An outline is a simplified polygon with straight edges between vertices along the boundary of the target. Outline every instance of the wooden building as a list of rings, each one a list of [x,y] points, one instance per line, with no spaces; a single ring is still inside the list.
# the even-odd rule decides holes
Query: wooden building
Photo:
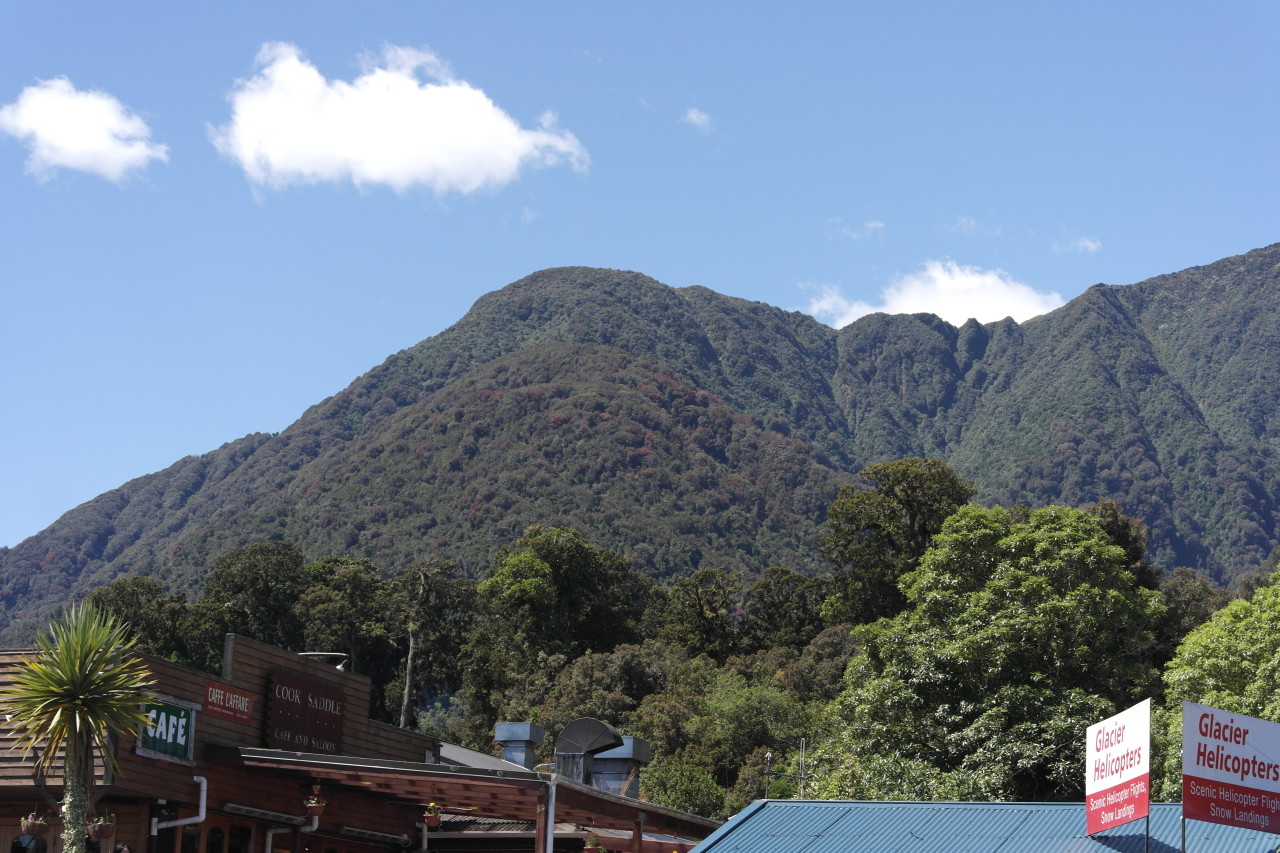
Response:
[[[146,707],[153,725],[121,739],[117,751],[120,773],[110,779],[100,769],[93,795],[96,815],[115,814],[115,830],[97,841],[102,853],[111,853],[124,844],[134,853],[374,853],[406,850],[578,852],[595,832],[610,850],[640,853],[683,853],[718,827],[719,823],[491,759],[471,767],[442,760],[442,744],[434,738],[370,720],[370,682],[366,677],[337,669],[324,659],[294,654],[241,636],[227,636],[221,678],[143,655],[157,680],[157,702]],[[33,853],[60,853],[60,778],[36,779],[32,761],[16,749],[12,731],[0,731],[0,843],[17,853],[24,844]],[[34,810],[48,815],[49,829],[39,843],[23,831],[21,818]],[[0,651],[0,684],[7,684],[14,665],[29,653]],[[434,802],[443,812],[438,827],[424,827],[424,807]],[[312,794],[327,802],[310,815],[305,802]]]

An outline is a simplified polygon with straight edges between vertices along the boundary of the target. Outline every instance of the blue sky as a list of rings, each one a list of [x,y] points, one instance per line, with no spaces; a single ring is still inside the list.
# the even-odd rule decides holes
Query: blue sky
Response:
[[[13,545],[100,492],[255,431],[275,432],[376,364],[457,321],[478,297],[543,267],[587,265],[637,270],[674,286],[695,285],[812,314],[837,327],[868,310],[933,311],[955,322],[1041,314],[1098,282],[1125,284],[1239,253],[1280,240],[1280,5],[1273,3],[724,3],[486,2],[52,3],[0,0],[0,368],[6,404],[0,426],[0,545]]]

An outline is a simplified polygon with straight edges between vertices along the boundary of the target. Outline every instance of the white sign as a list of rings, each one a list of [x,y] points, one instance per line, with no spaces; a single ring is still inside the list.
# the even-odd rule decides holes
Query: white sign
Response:
[[[1189,702],[1183,702],[1183,817],[1209,822],[1280,833],[1280,724]]]
[[[1089,835],[1149,815],[1150,732],[1151,699],[1148,699],[1110,718],[1092,726],[1087,730],[1085,780],[1087,831]]]

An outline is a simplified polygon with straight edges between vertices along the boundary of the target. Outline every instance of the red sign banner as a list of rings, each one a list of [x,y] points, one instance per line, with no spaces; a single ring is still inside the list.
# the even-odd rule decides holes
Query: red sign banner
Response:
[[[1280,724],[1189,702],[1183,702],[1183,817],[1192,819],[1280,834]]]
[[[212,681],[206,681],[204,709],[208,714],[241,723],[250,723],[252,716],[255,696],[247,692]]]
[[[1086,747],[1086,832],[1090,835],[1149,815],[1150,721],[1150,699],[1088,728]]]

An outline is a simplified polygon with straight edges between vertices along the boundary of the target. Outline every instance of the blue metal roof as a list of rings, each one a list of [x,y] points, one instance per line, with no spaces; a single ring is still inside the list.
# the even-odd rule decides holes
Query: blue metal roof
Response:
[[[1182,853],[1181,804],[1158,803],[1150,806],[1150,845],[1146,846],[1147,820],[1139,820],[1088,837],[1083,803],[980,803],[763,800],[752,804],[695,847],[691,853],[940,853],[1145,853]],[[1275,853],[1280,838],[1273,834],[1188,820],[1185,824],[1186,853]],[[1280,831],[1280,815],[1275,829]]]

